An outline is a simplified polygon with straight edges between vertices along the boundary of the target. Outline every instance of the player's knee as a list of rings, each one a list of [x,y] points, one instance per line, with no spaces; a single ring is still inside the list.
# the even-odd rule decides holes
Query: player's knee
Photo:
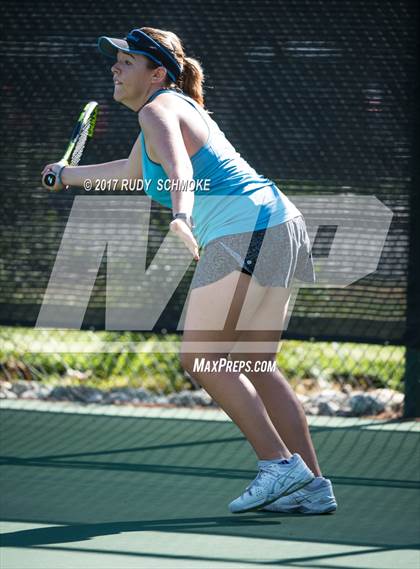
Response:
[[[194,366],[194,360],[196,356],[194,353],[192,353],[185,351],[181,351],[180,354],[180,363],[183,369],[189,373],[191,373]]]
[[[240,366],[240,370],[250,377],[255,375],[264,374],[274,371],[276,368],[276,353],[240,353],[230,352],[229,357],[234,362],[238,362],[236,366]]]
[[[223,364],[228,361],[228,354],[212,353],[202,353],[181,351],[180,356],[180,363],[183,369],[189,373],[189,374],[198,379],[202,376],[208,375],[216,371],[225,370]],[[222,357],[223,361],[221,362]]]

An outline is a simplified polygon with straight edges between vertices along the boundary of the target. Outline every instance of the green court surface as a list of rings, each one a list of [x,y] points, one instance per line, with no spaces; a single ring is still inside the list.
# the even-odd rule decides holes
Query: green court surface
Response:
[[[324,474],[333,481],[340,509],[333,515],[307,516],[261,513],[231,515],[227,508],[228,502],[241,493],[256,474],[255,456],[240,432],[221,411],[95,406],[15,400],[1,402],[1,508],[2,544],[0,564],[2,569],[171,568],[238,568],[247,567],[419,569],[420,506],[419,423],[319,417],[310,419],[311,431]]]

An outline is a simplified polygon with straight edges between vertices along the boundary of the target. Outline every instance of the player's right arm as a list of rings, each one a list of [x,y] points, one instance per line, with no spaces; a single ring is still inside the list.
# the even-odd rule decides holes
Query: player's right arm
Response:
[[[142,178],[141,150],[140,141],[140,137],[138,136],[128,158],[100,164],[77,166],[66,166],[61,172],[61,184],[57,181],[53,188],[45,186],[50,190],[59,190],[66,186],[84,186],[85,180],[90,179],[93,188],[98,180],[103,180],[110,181],[117,180],[116,188],[120,189],[122,180],[133,180]],[[47,171],[52,170],[57,175],[61,168],[61,163],[53,163],[45,166],[42,172],[42,180]]]

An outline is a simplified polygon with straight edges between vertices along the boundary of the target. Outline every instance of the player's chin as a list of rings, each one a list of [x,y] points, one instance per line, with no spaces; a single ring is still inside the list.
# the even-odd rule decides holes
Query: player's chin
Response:
[[[114,88],[113,99],[121,103],[124,98],[125,93],[121,86],[115,86]]]

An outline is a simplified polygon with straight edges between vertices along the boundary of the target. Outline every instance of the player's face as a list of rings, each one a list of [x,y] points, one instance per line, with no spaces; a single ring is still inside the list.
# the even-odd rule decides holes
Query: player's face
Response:
[[[128,54],[118,50],[117,60],[111,69],[113,75],[114,87],[114,100],[121,103],[130,108],[134,109],[138,108],[141,103],[153,84],[156,83],[156,69],[149,69],[147,66],[148,61],[145,56],[137,54]]]

